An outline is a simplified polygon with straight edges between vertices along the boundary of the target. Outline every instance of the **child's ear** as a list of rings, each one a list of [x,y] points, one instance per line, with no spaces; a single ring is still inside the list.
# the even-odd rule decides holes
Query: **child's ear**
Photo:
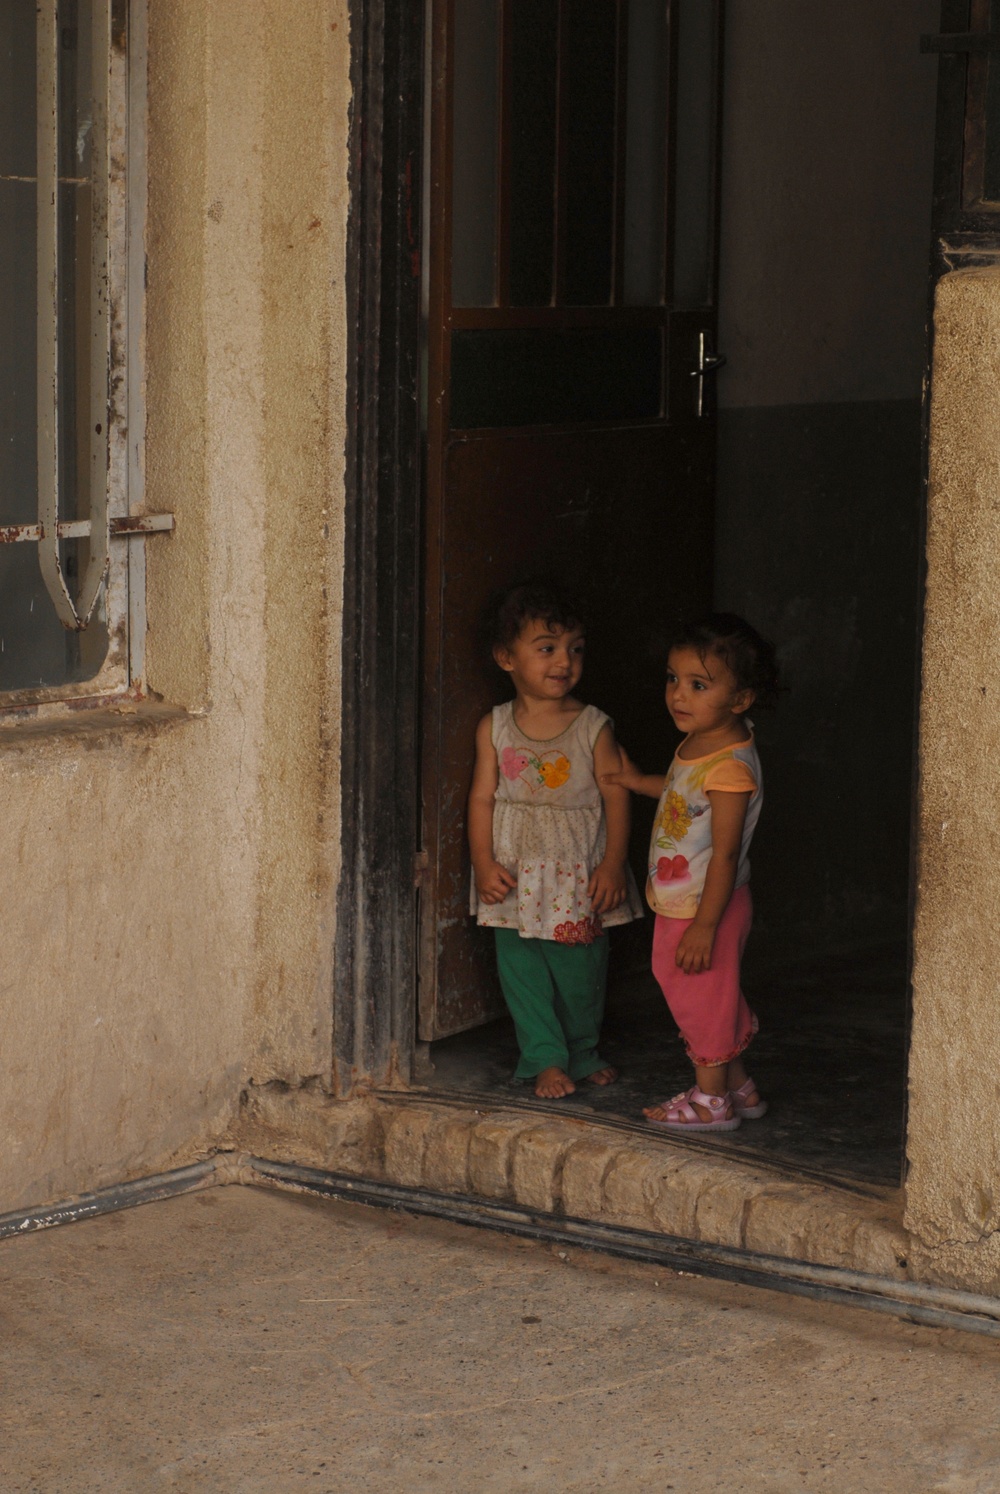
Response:
[[[748,689],[737,692],[731,708],[734,714],[742,714],[749,710],[753,704],[756,698],[755,691]]]
[[[501,669],[510,673],[515,665],[508,650],[501,646],[496,646],[492,651],[494,660]]]

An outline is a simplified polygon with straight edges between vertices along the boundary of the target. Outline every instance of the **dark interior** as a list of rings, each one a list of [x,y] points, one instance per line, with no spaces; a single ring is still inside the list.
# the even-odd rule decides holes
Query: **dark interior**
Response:
[[[755,717],[765,774],[765,809],[752,852],[755,923],[746,965],[746,991],[762,1022],[749,1067],[773,1106],[765,1119],[707,1143],[868,1184],[893,1185],[900,1177],[904,1123],[912,780],[920,615],[922,492],[921,399],[925,368],[936,70],[919,41],[940,20],[937,0],[845,0],[804,13],[798,0],[730,0],[725,12],[717,345],[728,361],[718,376],[714,603],[743,614],[778,643],[787,692],[776,712]],[[647,964],[649,925],[615,941],[604,1051],[624,1077],[606,1092],[588,1087],[550,1109],[594,1112],[641,1126],[641,1105],[688,1086],[689,1068]],[[503,1019],[429,1045],[424,1082],[432,1089],[473,1092],[536,1105],[530,1087],[510,1085],[515,1052],[510,1024]],[[666,767],[675,742],[664,708],[661,762],[642,762],[647,771]],[[642,841],[652,807],[636,804]],[[676,552],[664,558],[665,569],[684,563]]]

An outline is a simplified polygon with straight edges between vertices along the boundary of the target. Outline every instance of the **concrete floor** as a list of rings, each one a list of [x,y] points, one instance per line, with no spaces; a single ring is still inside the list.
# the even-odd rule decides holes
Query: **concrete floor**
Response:
[[[1000,1342],[923,1329],[855,1310],[836,1308],[409,1217],[228,1186],[0,1244],[0,1489],[4,1494],[174,1490],[282,1494],[286,1491],[479,1494],[701,1491],[833,1491],[837,1494],[994,1494],[1000,1487]]]

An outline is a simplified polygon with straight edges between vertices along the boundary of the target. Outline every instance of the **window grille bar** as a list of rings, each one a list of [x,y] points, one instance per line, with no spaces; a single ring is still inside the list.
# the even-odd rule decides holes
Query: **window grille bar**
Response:
[[[36,137],[36,179],[37,259],[36,269],[37,327],[37,502],[39,537],[48,533],[52,542],[39,544],[39,560],[42,575],[61,622],[68,627],[77,627],[79,620],[62,573],[56,529],[59,504],[58,232],[58,149],[59,141],[58,82],[58,29],[57,0],[38,0],[36,24],[37,96]]]
[[[126,538],[164,532],[172,532],[175,528],[175,517],[171,514],[139,514],[113,518],[108,521],[109,538]],[[0,544],[39,542],[45,537],[42,525],[37,523],[0,526]],[[56,528],[57,539],[61,541],[71,539],[90,539],[92,531],[91,519],[58,521]]]
[[[60,494],[59,227],[59,0],[38,0],[36,29],[37,87],[37,381],[38,421],[37,478],[39,564],[43,579],[63,626],[77,631],[86,627],[97,603],[108,568],[108,432],[109,336],[108,295],[108,128],[110,61],[110,0],[93,0],[91,51],[91,193],[89,319],[89,461],[86,476],[89,516],[89,552],[76,601],[68,589],[59,546],[67,535],[59,518]]]
[[[109,377],[110,373],[109,182],[110,175],[109,136],[111,50],[111,0],[91,0],[93,33],[91,52],[92,87],[91,196],[92,208],[90,270],[90,332],[89,513],[91,524],[88,563],[81,585],[77,611],[85,626],[92,614],[108,571],[108,502],[110,439]]]

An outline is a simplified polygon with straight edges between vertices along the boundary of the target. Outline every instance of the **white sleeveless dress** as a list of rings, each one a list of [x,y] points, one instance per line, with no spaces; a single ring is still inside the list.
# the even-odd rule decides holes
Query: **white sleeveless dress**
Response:
[[[594,747],[608,716],[587,704],[561,735],[542,741],[527,737],[515,726],[513,701],[492,710],[492,741],[497,753],[499,772],[493,819],[493,850],[495,859],[517,878],[517,886],[501,904],[482,903],[472,878],[471,911],[481,926],[515,929],[523,936],[570,944],[591,944],[607,927],[624,924],[644,915],[632,870],[626,867],[627,899],[613,912],[594,916],[587,890],[591,874],[605,854],[606,830],[603,802],[594,774]]]

